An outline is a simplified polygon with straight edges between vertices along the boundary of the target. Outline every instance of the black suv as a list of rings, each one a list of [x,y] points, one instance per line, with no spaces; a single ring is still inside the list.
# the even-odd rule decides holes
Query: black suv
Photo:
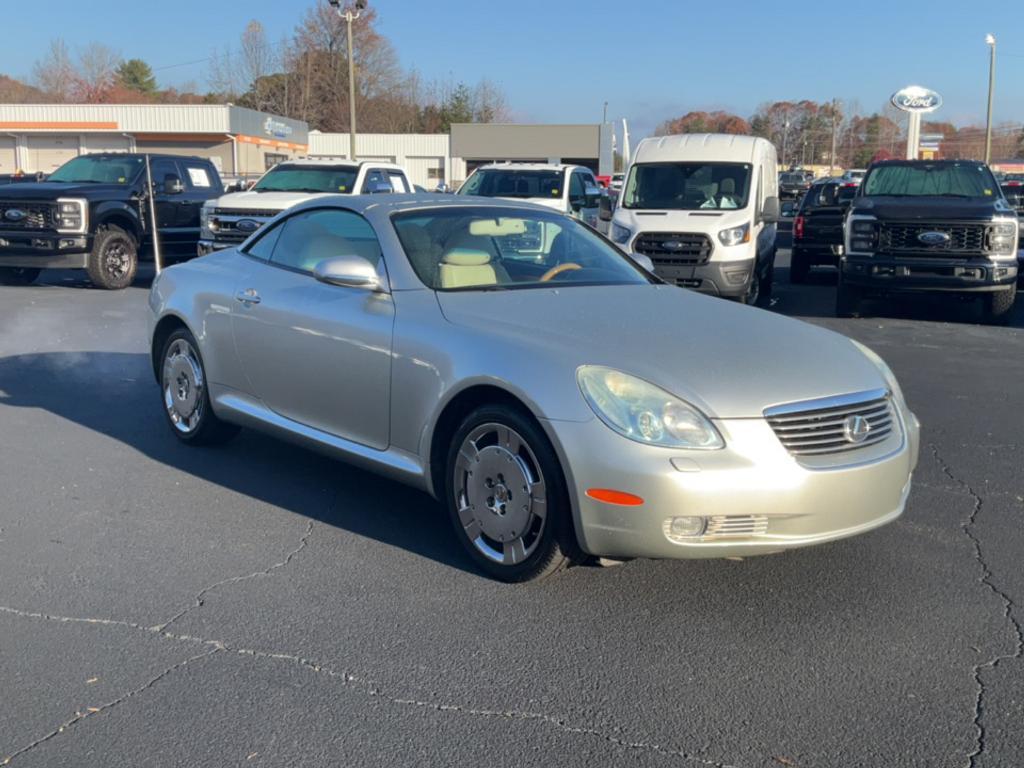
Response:
[[[94,285],[109,289],[125,288],[133,281],[140,258],[152,258],[153,225],[147,188],[146,155],[137,154],[96,154],[76,157],[49,175],[45,181],[36,183],[14,183],[0,186],[0,284],[21,285],[32,283],[45,268],[85,269]],[[200,211],[205,200],[223,195],[222,182],[214,165],[205,158],[164,155],[151,155],[150,164],[154,195],[153,200],[161,256],[169,261],[194,257],[200,233]]]
[[[837,316],[851,316],[857,312],[862,297],[870,293],[892,293],[908,291],[931,291],[981,297],[987,322],[997,323],[1007,320],[1016,296],[1019,219],[1005,197],[987,165],[976,161],[903,161],[883,161],[870,167],[847,214],[844,226],[845,243],[836,298]]]
[[[790,278],[792,283],[804,283],[812,266],[821,265],[837,266],[843,247],[843,221],[845,213],[857,191],[856,185],[836,179],[815,183],[801,201],[793,226],[793,241],[791,255]]]

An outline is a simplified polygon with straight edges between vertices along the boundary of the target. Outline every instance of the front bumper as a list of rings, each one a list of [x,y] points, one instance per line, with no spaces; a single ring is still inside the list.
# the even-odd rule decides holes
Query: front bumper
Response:
[[[882,254],[871,256],[846,255],[841,261],[844,283],[881,292],[926,291],[987,292],[1005,289],[1016,281],[1018,270],[1017,261],[1007,259],[998,261],[982,258],[961,259],[955,258],[899,257]]]
[[[712,261],[699,265],[667,266],[655,264],[655,274],[670,283],[716,296],[734,298],[746,296],[753,273],[754,257],[731,261]]]
[[[18,230],[0,230],[0,267],[41,268],[85,268],[92,245],[92,236],[88,234],[59,233],[47,230],[32,231]]]
[[[685,559],[759,555],[808,546],[860,534],[894,520],[903,512],[919,450],[919,425],[912,413],[902,410],[903,435],[895,448],[877,459],[860,460],[848,453],[845,465],[810,469],[788,453],[764,419],[735,419],[716,421],[728,447],[718,451],[682,451],[639,445],[617,435],[596,419],[586,422],[547,422],[556,439],[573,497],[574,521],[581,548],[592,556]],[[675,516],[705,516],[720,531],[679,544],[669,539],[665,531],[666,522]],[[640,506],[617,506],[588,497],[588,488],[623,490],[644,499]],[[752,520],[749,533],[743,526]]]

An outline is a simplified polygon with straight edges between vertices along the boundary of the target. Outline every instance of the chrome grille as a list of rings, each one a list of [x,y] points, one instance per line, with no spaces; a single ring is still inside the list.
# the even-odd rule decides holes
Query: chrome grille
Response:
[[[708,518],[707,527],[704,534],[704,538],[717,537],[742,537],[766,534],[769,519],[765,516],[749,515],[731,515],[729,516],[713,516]]]
[[[50,228],[52,223],[52,208],[49,204],[5,202],[0,205],[0,228],[9,230],[14,229],[39,230]],[[7,213],[11,210],[20,211],[22,216],[14,220],[8,218]]]
[[[650,257],[655,266],[676,266],[699,265],[707,263],[712,251],[712,242],[706,235],[697,233],[641,232],[633,243],[633,251]]]
[[[986,228],[985,224],[913,223],[895,223],[885,222],[881,224],[879,246],[882,251],[891,253],[925,255],[980,255],[985,251],[986,239]],[[918,240],[918,236],[926,232],[940,232],[949,235],[949,241],[936,245],[926,245]]]
[[[239,221],[248,220],[256,222],[259,228],[279,213],[271,210],[251,210],[220,208],[216,208],[211,212],[210,221],[210,227],[214,233],[216,242],[223,243],[237,244],[242,242],[257,230],[243,231],[238,229],[237,225]]]
[[[814,408],[815,403],[807,403],[770,409],[765,414],[769,424],[783,445],[794,456],[804,456],[845,453],[880,443],[890,437],[898,427],[890,396],[887,392],[865,393],[876,396],[863,399],[856,395],[835,399],[835,403]]]

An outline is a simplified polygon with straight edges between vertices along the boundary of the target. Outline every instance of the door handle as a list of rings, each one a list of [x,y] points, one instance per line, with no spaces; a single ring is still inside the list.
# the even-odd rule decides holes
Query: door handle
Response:
[[[246,306],[250,306],[261,302],[261,298],[256,290],[252,288],[238,291],[235,296],[236,300],[242,303]]]

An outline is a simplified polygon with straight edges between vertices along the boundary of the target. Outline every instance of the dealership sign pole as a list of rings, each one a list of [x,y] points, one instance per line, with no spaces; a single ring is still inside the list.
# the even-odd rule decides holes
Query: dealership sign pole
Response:
[[[938,93],[919,86],[908,86],[892,95],[891,102],[896,108],[908,113],[907,145],[906,158],[913,160],[918,159],[919,153],[921,122],[921,115],[933,112],[942,106],[942,98]]]

